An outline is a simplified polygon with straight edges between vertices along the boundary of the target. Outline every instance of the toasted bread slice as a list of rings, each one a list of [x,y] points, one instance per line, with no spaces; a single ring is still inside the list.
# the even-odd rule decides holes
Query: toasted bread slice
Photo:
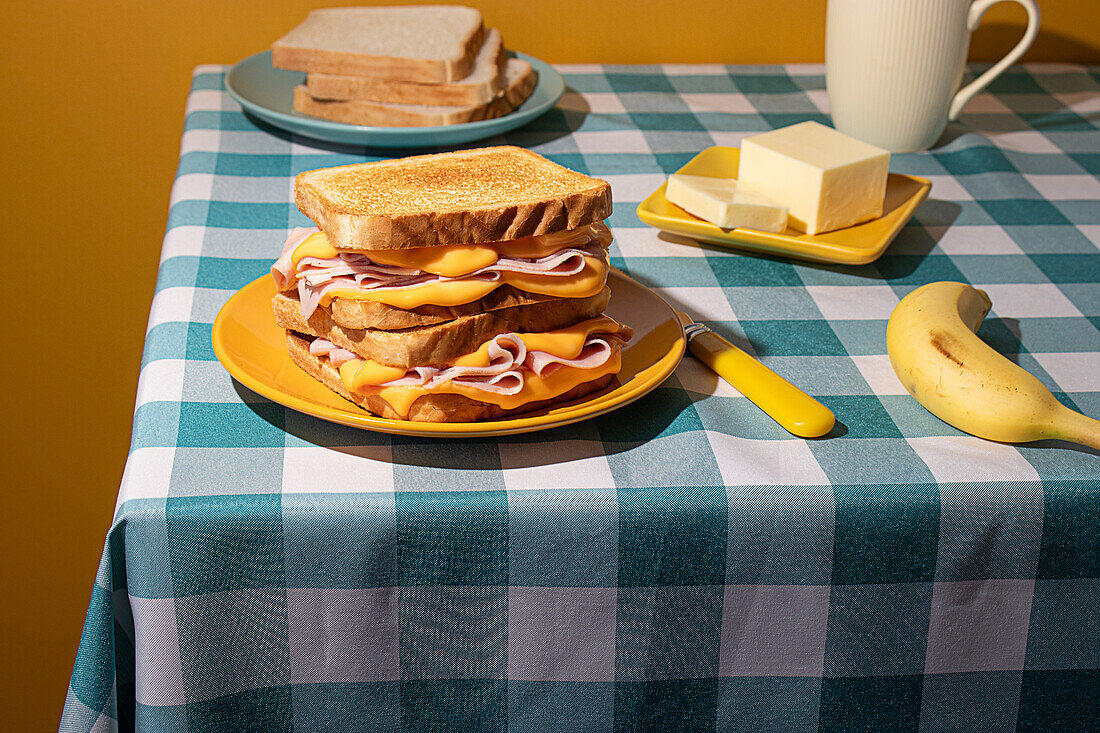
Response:
[[[605,287],[601,293],[587,298],[549,299],[527,305],[501,309],[491,313],[479,313],[424,327],[393,331],[370,329],[346,329],[336,324],[327,308],[320,307],[307,319],[302,318],[300,303],[294,294],[276,294],[271,301],[277,324],[284,329],[324,338],[343,348],[384,365],[409,368],[414,366],[446,364],[477,349],[482,343],[496,335],[512,332],[541,332],[564,328],[602,313],[610,297],[610,289]]]
[[[310,339],[288,330],[286,339],[290,359],[308,374],[344,398],[383,418],[430,422],[472,422],[494,419],[541,410],[559,404],[564,404],[602,389],[616,379],[616,375],[608,374],[589,382],[578,385],[569,391],[555,398],[528,403],[521,408],[506,410],[496,405],[477,401],[458,394],[428,394],[417,399],[412,405],[408,415],[399,414],[383,399],[376,395],[365,395],[348,392],[338,372],[327,359],[313,355],[309,350]]]
[[[429,83],[408,82],[373,76],[356,76],[315,73],[308,74],[306,84],[309,96],[318,101],[344,101],[358,99],[395,104],[416,105],[436,105],[461,107],[488,104],[503,90],[505,55],[502,35],[498,29],[489,29],[475,61],[474,68],[467,77],[453,82]]]
[[[326,8],[311,11],[304,21],[272,45],[272,62],[276,68],[347,75],[374,76],[413,82],[443,82],[461,79],[469,75],[484,37],[483,18],[477,9],[460,6],[429,5],[422,6]]]
[[[348,124],[383,127],[418,127],[451,125],[501,117],[513,111],[525,101],[537,84],[537,75],[528,61],[508,58],[504,72],[505,89],[488,102],[466,106],[410,104],[394,104],[366,99],[353,99],[344,101],[315,99],[304,84],[295,87],[293,105],[296,112]]]
[[[300,210],[319,225],[337,250],[360,251],[502,241],[572,229],[606,219],[612,212],[611,188],[608,182],[571,171],[525,148],[501,146],[342,166],[299,173],[295,181],[295,202]]]

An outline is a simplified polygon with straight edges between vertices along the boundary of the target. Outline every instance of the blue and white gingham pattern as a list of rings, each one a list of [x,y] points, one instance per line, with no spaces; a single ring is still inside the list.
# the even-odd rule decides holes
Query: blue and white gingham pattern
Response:
[[[1096,451],[1062,444],[1001,445],[965,435],[932,417],[902,390],[885,356],[885,322],[900,297],[927,281],[964,280],[987,290],[995,306],[979,334],[1048,384],[1063,403],[1100,416],[1100,70],[1071,66],[1014,67],[971,103],[942,148],[893,158],[892,169],[932,179],[932,195],[879,261],[859,267],[822,265],[740,254],[660,235],[636,219],[635,205],[699,150],[789,123],[829,119],[822,66],[560,66],[570,89],[557,108],[524,128],[483,144],[516,143],[613,184],[613,263],[750,351],[835,410],[839,427],[825,440],[794,439],[691,357],[653,394],[614,413],[552,431],[491,440],[452,441],[388,436],[328,424],[275,405],[234,383],[213,357],[209,332],[217,310],[235,290],[268,270],[289,227],[306,223],[292,205],[292,177],[303,170],[376,158],[370,150],[321,144],[256,125],[223,92],[223,66],[196,69],[144,355],[129,459],[79,649],[61,728],[66,731],[149,730],[922,730],[1077,730],[1096,725],[1100,682],[1100,462]]]

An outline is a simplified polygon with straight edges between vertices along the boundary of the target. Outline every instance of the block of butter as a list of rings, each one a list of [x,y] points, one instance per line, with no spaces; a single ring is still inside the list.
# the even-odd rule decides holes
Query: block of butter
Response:
[[[763,196],[744,191],[736,179],[709,177],[681,174],[672,174],[668,181],[665,194],[667,200],[694,215],[725,229],[744,228],[769,232],[779,232],[787,227],[787,208]]]
[[[789,226],[812,235],[847,227],[882,216],[890,155],[888,151],[858,140],[812,120],[743,139],[741,144],[738,178],[744,188],[768,197],[789,208]]]

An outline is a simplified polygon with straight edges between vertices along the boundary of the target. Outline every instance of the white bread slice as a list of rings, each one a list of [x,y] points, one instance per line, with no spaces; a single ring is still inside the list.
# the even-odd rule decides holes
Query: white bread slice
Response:
[[[299,173],[295,181],[295,203],[302,212],[319,225],[335,248],[347,251],[394,249],[501,241],[568,230],[607,219],[613,209],[609,183],[568,169],[526,149],[512,146],[498,146],[321,169]]]
[[[295,86],[293,104],[295,111],[311,116],[349,124],[384,127],[418,127],[450,125],[501,117],[515,110],[534,91],[538,76],[528,61],[508,58],[504,70],[504,90],[487,102],[466,106],[410,104],[394,104],[366,99],[334,100],[319,100],[312,97],[306,85]]]
[[[451,5],[426,5],[420,6],[325,8],[311,11],[304,21],[272,45],[272,62],[276,68],[337,74],[373,76],[417,82],[441,82],[462,79],[470,74],[484,35],[481,12],[473,8]]]
[[[467,77],[453,82],[429,83],[408,82],[373,76],[356,76],[315,73],[308,74],[306,85],[310,96],[317,101],[341,101],[361,99],[398,104],[461,106],[481,105],[492,101],[503,88],[505,55],[502,34],[496,28],[488,30],[471,72]]]
[[[302,318],[300,302],[295,294],[276,294],[271,301],[276,323],[284,329],[327,339],[340,347],[384,365],[408,368],[415,366],[447,364],[464,355],[475,351],[482,343],[496,335],[512,332],[539,332],[557,330],[600,315],[606,307],[610,297],[610,289],[605,287],[602,292],[587,298],[552,299],[485,313],[466,315],[450,321],[422,327],[392,331],[372,329],[348,329],[337,325],[327,308],[318,307],[308,319]]]
[[[533,402],[512,410],[506,410],[496,405],[480,402],[458,394],[428,394],[417,399],[412,405],[408,415],[400,415],[384,400],[376,395],[365,395],[348,392],[338,372],[327,359],[310,354],[309,347],[312,339],[287,330],[287,344],[289,357],[308,374],[344,398],[375,414],[387,419],[404,419],[423,422],[472,422],[495,419],[542,410],[555,405],[561,405],[601,390],[617,378],[615,374],[609,374],[592,381],[578,385],[566,393],[555,398]]]

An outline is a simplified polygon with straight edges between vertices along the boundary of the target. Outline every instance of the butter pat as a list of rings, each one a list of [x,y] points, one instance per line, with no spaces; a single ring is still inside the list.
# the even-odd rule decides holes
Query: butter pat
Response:
[[[745,189],[764,195],[788,207],[790,226],[812,235],[846,227],[882,216],[890,155],[888,151],[858,140],[812,120],[743,139],[741,147],[738,178]]]
[[[779,232],[786,228],[787,220],[787,208],[765,197],[745,191],[735,179],[673,174],[668,180],[665,196],[668,201],[696,216],[726,229],[743,228],[769,232]]]

